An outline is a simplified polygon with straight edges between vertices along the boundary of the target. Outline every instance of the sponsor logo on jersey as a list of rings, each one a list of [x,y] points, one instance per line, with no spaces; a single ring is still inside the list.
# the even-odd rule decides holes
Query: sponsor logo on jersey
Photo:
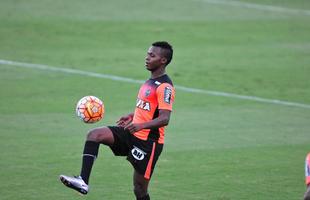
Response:
[[[172,89],[169,87],[165,87],[164,94],[164,101],[169,104],[170,104],[172,92]]]
[[[137,99],[136,107],[137,107],[144,110],[150,111],[151,109],[150,104],[151,103],[140,99]]]
[[[133,157],[137,160],[143,160],[146,154],[145,152],[138,148],[134,146],[134,147],[131,151]]]

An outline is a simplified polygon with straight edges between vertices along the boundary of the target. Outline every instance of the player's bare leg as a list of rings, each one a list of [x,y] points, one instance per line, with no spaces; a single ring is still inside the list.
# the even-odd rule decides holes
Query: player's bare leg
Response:
[[[61,182],[68,187],[73,189],[81,193],[82,194],[86,194],[88,193],[88,189],[89,177],[91,173],[92,167],[96,158],[97,158],[100,144],[111,145],[114,143],[114,138],[113,134],[109,128],[105,127],[99,127],[101,128],[96,128],[91,130],[87,135],[87,136],[84,148],[83,155],[81,171],[80,176],[70,177],[71,176],[61,175],[60,178]]]
[[[148,188],[149,180],[145,179],[144,176],[135,171],[134,172],[133,179],[134,189],[134,193],[136,197],[137,200],[150,200],[150,197],[148,193]]]
[[[307,188],[307,189],[304,195],[304,200],[310,200],[310,184]]]
[[[114,137],[112,131],[107,127],[99,127],[101,128],[96,128],[89,131],[87,137],[86,141],[91,141],[107,145],[113,145],[114,143]]]

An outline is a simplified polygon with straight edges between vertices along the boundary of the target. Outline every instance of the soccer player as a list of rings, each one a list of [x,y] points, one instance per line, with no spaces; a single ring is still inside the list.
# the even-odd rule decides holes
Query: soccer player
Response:
[[[153,43],[147,52],[145,63],[146,69],[151,72],[151,77],[141,87],[138,94],[135,111],[122,117],[116,122],[116,126],[101,127],[90,130],[87,136],[84,148],[83,154],[81,171],[79,176],[72,177],[64,175],[60,175],[60,179],[63,184],[83,194],[88,194],[88,185],[92,167],[97,156],[100,144],[108,145],[116,156],[126,156],[128,161],[132,164],[134,170],[133,174],[134,192],[137,200],[149,200],[148,186],[157,161],[163,149],[165,127],[169,122],[175,95],[173,84],[166,72],[166,68],[172,59],[173,53],[172,47],[167,41]]]
[[[305,181],[307,188],[307,189],[304,195],[304,200],[310,200],[310,154],[309,152],[306,158],[305,165]]]

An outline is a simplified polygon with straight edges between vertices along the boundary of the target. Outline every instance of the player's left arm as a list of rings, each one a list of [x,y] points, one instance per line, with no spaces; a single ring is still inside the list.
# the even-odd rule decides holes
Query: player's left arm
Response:
[[[150,121],[144,123],[136,124],[131,123],[126,126],[125,129],[127,129],[132,133],[138,132],[139,131],[143,129],[147,129],[158,128],[165,126],[169,124],[171,112],[170,110],[160,109],[159,112],[159,116],[156,118]]]

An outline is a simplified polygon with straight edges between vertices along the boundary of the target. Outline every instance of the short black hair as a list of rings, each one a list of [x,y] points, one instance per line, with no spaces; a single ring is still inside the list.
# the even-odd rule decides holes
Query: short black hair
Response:
[[[162,53],[163,55],[167,60],[166,66],[167,65],[171,62],[173,55],[173,49],[172,47],[168,42],[164,41],[157,41],[159,42],[155,42],[151,45],[155,47],[160,47],[162,49]]]

